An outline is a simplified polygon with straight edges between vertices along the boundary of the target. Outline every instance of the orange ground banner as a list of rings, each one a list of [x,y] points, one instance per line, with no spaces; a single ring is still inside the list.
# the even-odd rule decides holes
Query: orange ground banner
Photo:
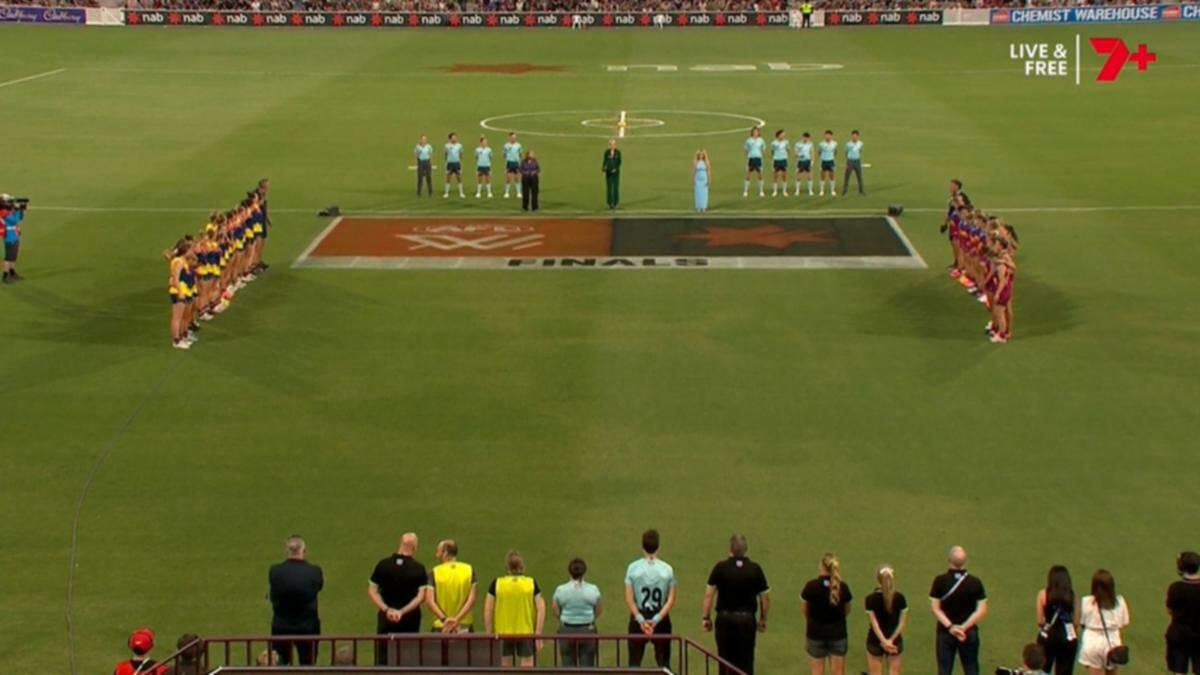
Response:
[[[608,256],[611,247],[612,219],[564,219],[504,217],[480,218],[413,217],[409,218],[365,218],[345,217],[308,253],[309,257],[394,257],[399,258],[430,257],[434,258],[560,256]]]

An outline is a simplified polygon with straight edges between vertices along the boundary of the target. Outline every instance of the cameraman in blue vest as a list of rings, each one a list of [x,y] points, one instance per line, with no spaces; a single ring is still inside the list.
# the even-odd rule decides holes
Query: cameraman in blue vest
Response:
[[[3,274],[3,283],[13,283],[21,278],[15,270],[15,264],[18,255],[20,242],[20,224],[24,217],[28,199],[18,199],[6,194],[0,194],[0,225],[3,229],[4,249]]]

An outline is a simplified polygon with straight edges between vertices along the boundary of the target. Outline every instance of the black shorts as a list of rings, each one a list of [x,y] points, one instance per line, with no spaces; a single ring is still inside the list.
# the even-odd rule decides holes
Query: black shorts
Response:
[[[1173,673],[1192,673],[1200,675],[1200,644],[1182,644],[1168,640],[1167,644],[1166,659],[1167,670]],[[1189,672],[1189,664],[1191,669]]]
[[[748,163],[747,165],[748,171],[757,171],[761,172],[762,164],[762,158],[748,158]]]
[[[834,161],[821,160],[821,171],[835,171],[836,166]]]
[[[461,174],[461,162],[448,162],[446,165],[446,174]]]
[[[477,175],[490,175],[490,166],[478,166],[477,169]]]
[[[880,642],[876,638],[875,640],[873,632],[866,642],[866,651],[872,656],[880,658],[888,654],[883,650]],[[902,636],[896,640],[895,644],[899,651],[897,655],[903,654],[904,649]]]
[[[514,162],[510,161],[506,163],[506,173],[515,174],[519,172],[519,162]]]
[[[797,168],[798,172],[811,172],[812,160],[799,160],[797,163]]]
[[[18,255],[20,243],[18,242],[5,242],[4,247],[4,261],[9,262],[16,262]]]
[[[787,160],[773,160],[773,165],[774,171],[787,171]]]
[[[516,656],[520,658],[527,658],[532,657],[535,651],[535,644],[534,640],[527,640],[520,639],[516,640],[503,640],[501,650],[502,656]]]

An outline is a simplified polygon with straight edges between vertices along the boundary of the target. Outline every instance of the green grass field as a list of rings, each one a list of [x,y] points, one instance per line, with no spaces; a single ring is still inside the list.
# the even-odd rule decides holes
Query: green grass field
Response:
[[[65,68],[65,72],[0,88],[0,120],[6,140],[0,190],[32,196],[20,268],[28,281],[0,288],[3,401],[0,462],[0,671],[68,671],[68,600],[79,673],[108,672],[132,627],[153,625],[165,646],[181,633],[266,633],[265,575],[288,534],[302,532],[327,579],[320,606],[327,633],[371,633],[375,615],[364,594],[369,569],[410,528],[422,535],[426,562],[437,539],[453,535],[485,581],[501,572],[504,551],[519,547],[544,588],[561,582],[569,557],[582,554],[610,604],[600,629],[622,631],[621,578],[645,527],[657,526],[682,584],[676,628],[696,637],[704,582],[732,531],[745,531],[771,582],[776,609],[758,652],[762,673],[804,671],[799,591],[826,549],[841,554],[848,584],[863,598],[878,562],[891,562],[912,604],[907,671],[931,673],[933,621],[923,599],[949,544],[965,544],[992,600],[983,634],[985,667],[1013,663],[1035,632],[1033,600],[1050,563],[1068,564],[1081,591],[1097,566],[1112,569],[1132,611],[1133,674],[1162,672],[1163,598],[1178,550],[1198,545],[1193,503],[1200,371],[1195,178],[1200,52],[1196,25],[1029,28],[535,32],[0,28],[0,81]],[[710,110],[761,117],[770,129],[863,131],[869,196],[779,201],[740,198],[741,134],[625,140],[624,208],[633,213],[689,210],[691,151],[707,146],[715,163],[712,210],[878,212],[895,201],[910,209],[900,221],[930,270],[559,272],[321,270],[288,268],[326,224],[314,211],[331,202],[350,212],[423,210],[454,215],[512,211],[512,201],[415,200],[410,150],[417,134],[458,130],[471,149],[483,118],[515,112],[572,110]],[[188,353],[169,349],[161,249],[200,225],[206,209],[228,206],[261,175],[273,178],[269,274],[246,289]],[[1011,219],[1023,238],[1014,342],[998,347],[983,340],[984,312],[944,276],[949,251],[937,230],[948,177],[960,175],[975,202]],[[1107,85],[1091,82],[1103,59],[1084,54],[1084,84],[1026,77],[1007,53],[1010,41],[1073,42],[1075,31],[1149,43],[1159,62]],[[522,137],[541,156],[546,213],[601,213],[600,138]],[[566,67],[518,76],[445,73],[454,64],[514,62]],[[863,668],[866,621],[856,600],[848,668]],[[838,71],[768,72],[766,62],[839,62]],[[677,63],[675,74],[606,72],[607,64]],[[691,72],[693,64],[752,64],[755,73]],[[82,497],[72,591],[68,589],[75,509]]]

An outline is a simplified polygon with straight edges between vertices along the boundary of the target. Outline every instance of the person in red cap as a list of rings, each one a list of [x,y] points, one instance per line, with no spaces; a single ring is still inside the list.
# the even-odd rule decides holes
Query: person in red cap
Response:
[[[128,646],[133,655],[130,659],[118,663],[114,670],[114,675],[161,675],[165,674],[165,668],[146,656],[154,647],[154,632],[148,628],[140,628],[132,632],[128,640]]]

